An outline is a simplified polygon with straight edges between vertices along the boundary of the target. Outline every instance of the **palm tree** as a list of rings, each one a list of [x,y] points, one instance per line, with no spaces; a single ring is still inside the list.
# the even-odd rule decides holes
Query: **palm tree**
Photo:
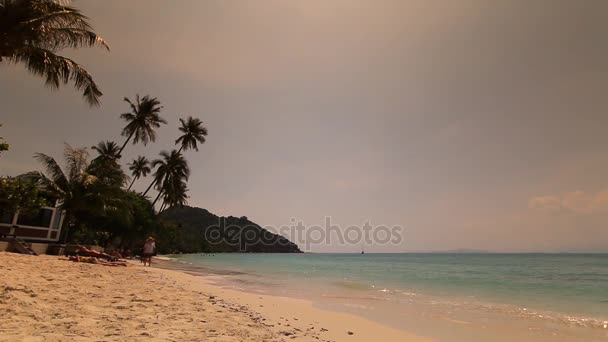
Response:
[[[187,200],[188,196],[187,193],[188,191],[186,182],[181,179],[174,179],[173,182],[169,182],[165,183],[162,190],[163,196],[163,202],[159,211],[160,213],[167,207],[180,206],[182,207],[187,204]]]
[[[120,157],[118,145],[114,142],[110,141],[103,141],[92,147],[93,150],[97,151],[99,155],[94,159],[91,162],[88,168],[88,172],[97,177],[102,182],[110,186],[114,186],[121,187],[127,182],[128,178],[117,161]]]
[[[77,9],[66,5],[67,1],[49,0],[0,0],[0,61],[5,60],[15,63],[24,63],[27,69],[34,74],[46,78],[45,84],[54,89],[59,88],[61,84],[66,84],[72,81],[75,88],[83,92],[83,96],[90,106],[99,106],[102,94],[92,77],[83,67],[71,59],[58,55],[58,51],[67,48],[74,48],[99,46],[109,50],[108,46],[104,40],[94,32],[88,18]]]
[[[162,190],[171,184],[175,184],[178,180],[188,180],[190,174],[190,170],[187,162],[182,155],[175,150],[170,151],[172,152],[162,151],[160,154],[162,158],[161,159],[157,159],[152,162],[152,166],[157,168],[154,174],[154,180],[151,186],[156,183],[159,193],[153,203],[154,206],[164,191]],[[146,190],[146,194],[150,188],[150,187]]]
[[[133,138],[133,144],[137,144],[141,140],[145,146],[149,141],[153,142],[157,139],[155,129],[160,127],[161,124],[167,124],[166,120],[160,117],[160,113],[163,108],[157,98],[151,98],[148,94],[142,98],[137,94],[135,103],[131,102],[128,98],[124,98],[125,102],[129,103],[132,112],[120,114],[120,117],[129,123],[122,130],[122,135],[128,137],[118,153],[122,153],[129,141]]]
[[[180,144],[181,146],[177,153],[181,153],[183,149],[191,149],[198,150],[197,142],[201,144],[205,143],[206,139],[205,138],[208,133],[207,128],[203,126],[203,122],[199,119],[191,116],[185,120],[180,118],[181,126],[179,130],[184,133],[175,142],[176,144]]]
[[[54,158],[41,153],[36,153],[34,157],[37,160],[43,165],[45,172],[32,172],[27,175],[30,176],[41,185],[45,192],[51,197],[60,201],[60,207],[67,211],[68,221],[74,221],[78,217],[82,216],[93,208],[100,208],[99,203],[103,201],[100,197],[100,193],[93,190],[98,182],[98,178],[88,172],[88,152],[83,148],[74,149],[70,145],[66,144],[64,152],[64,157],[66,161],[65,173]]]
[[[82,229],[88,222],[93,222],[97,219],[110,217],[116,219],[127,220],[129,215],[129,203],[124,198],[124,192],[116,182],[110,178],[104,178],[106,174],[114,173],[107,170],[96,174],[104,164],[99,163],[97,169],[88,163],[88,151],[84,148],[73,148],[66,143],[64,154],[66,169],[62,169],[53,157],[40,153],[36,153],[34,158],[41,162],[45,172],[31,172],[26,174],[34,179],[49,197],[59,200],[61,209],[65,210],[68,224],[68,231],[70,226]],[[89,228],[98,226],[93,223]],[[69,232],[66,230],[66,239]]]
[[[183,149],[194,149],[198,152],[198,147],[197,143],[201,144],[205,143],[208,132],[207,128],[203,126],[203,123],[200,119],[189,116],[186,120],[180,118],[181,126],[179,130],[184,133],[174,142],[181,145],[179,149],[176,153],[180,155]],[[160,180],[155,177],[151,183],[143,194],[145,196],[154,185]],[[157,185],[162,187],[162,184]]]
[[[143,156],[138,156],[138,158],[134,159],[130,165],[129,163],[129,168],[132,172],[133,179],[127,190],[130,190],[136,180],[143,176],[144,178],[151,172],[151,168],[150,168],[148,159]]]
[[[115,160],[121,158],[120,152],[120,148],[115,142],[111,141],[101,141],[95,146],[90,147],[100,155],[96,159],[100,158],[101,159]]]

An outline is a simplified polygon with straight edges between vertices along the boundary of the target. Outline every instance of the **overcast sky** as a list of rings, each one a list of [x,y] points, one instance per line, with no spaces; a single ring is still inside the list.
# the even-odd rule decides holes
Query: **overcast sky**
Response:
[[[39,168],[31,156],[38,151],[60,157],[64,141],[76,146],[90,146],[105,138],[122,143],[120,113],[129,110],[122,97],[149,94],[160,99],[169,124],[160,128],[158,141],[146,147],[129,145],[123,158],[126,162],[141,154],[153,159],[160,150],[170,149],[177,135],[178,117],[199,116],[209,129],[208,142],[197,152],[185,152],[192,169],[189,203],[222,215],[246,216],[261,225],[281,226],[294,218],[309,226],[323,224],[326,215],[341,227],[365,223],[405,226],[405,241],[397,246],[368,246],[369,251],[422,251],[466,248],[505,251],[608,251],[608,2],[604,0],[415,1],[395,0],[275,0],[241,1],[80,0],[73,3],[92,19],[96,31],[108,41],[112,51],[97,49],[61,52],[87,67],[104,92],[102,107],[91,110],[71,86],[52,92],[21,66],[0,65],[0,133],[12,146],[0,159],[0,174],[14,175]],[[360,247],[316,246],[313,251],[352,251]],[[150,179],[136,182],[136,189],[145,189]]]

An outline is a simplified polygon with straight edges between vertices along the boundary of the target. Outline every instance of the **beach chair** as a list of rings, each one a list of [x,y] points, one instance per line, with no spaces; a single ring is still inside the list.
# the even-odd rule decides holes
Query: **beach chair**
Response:
[[[30,246],[30,245],[23,240],[15,237],[7,239],[11,242],[11,243],[13,247],[18,253],[32,255],[38,255]]]

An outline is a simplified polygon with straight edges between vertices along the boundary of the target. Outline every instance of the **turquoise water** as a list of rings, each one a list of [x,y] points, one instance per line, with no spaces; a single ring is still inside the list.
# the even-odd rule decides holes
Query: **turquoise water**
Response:
[[[235,278],[246,279],[249,284],[263,288],[280,288],[293,287],[306,290],[306,284],[312,284],[329,294],[338,295],[342,292],[372,294],[393,295],[395,299],[421,295],[470,301],[510,305],[519,310],[543,310],[560,313],[567,317],[573,316],[591,318],[601,326],[608,317],[608,254],[364,254],[216,254],[212,255],[175,255],[171,257],[188,264],[202,266],[213,270],[230,271]]]

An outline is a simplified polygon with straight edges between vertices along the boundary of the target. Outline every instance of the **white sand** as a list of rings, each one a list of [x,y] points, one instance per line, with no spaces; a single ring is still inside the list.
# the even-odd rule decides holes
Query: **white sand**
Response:
[[[267,296],[225,289],[212,285],[203,278],[176,271],[152,268],[144,268],[135,262],[126,267],[114,267],[70,262],[53,256],[29,256],[2,252],[0,256],[0,341],[151,341],[200,341],[204,340],[223,341],[400,341],[426,340],[421,337],[352,315],[321,310],[312,306],[312,302],[290,298]]]

